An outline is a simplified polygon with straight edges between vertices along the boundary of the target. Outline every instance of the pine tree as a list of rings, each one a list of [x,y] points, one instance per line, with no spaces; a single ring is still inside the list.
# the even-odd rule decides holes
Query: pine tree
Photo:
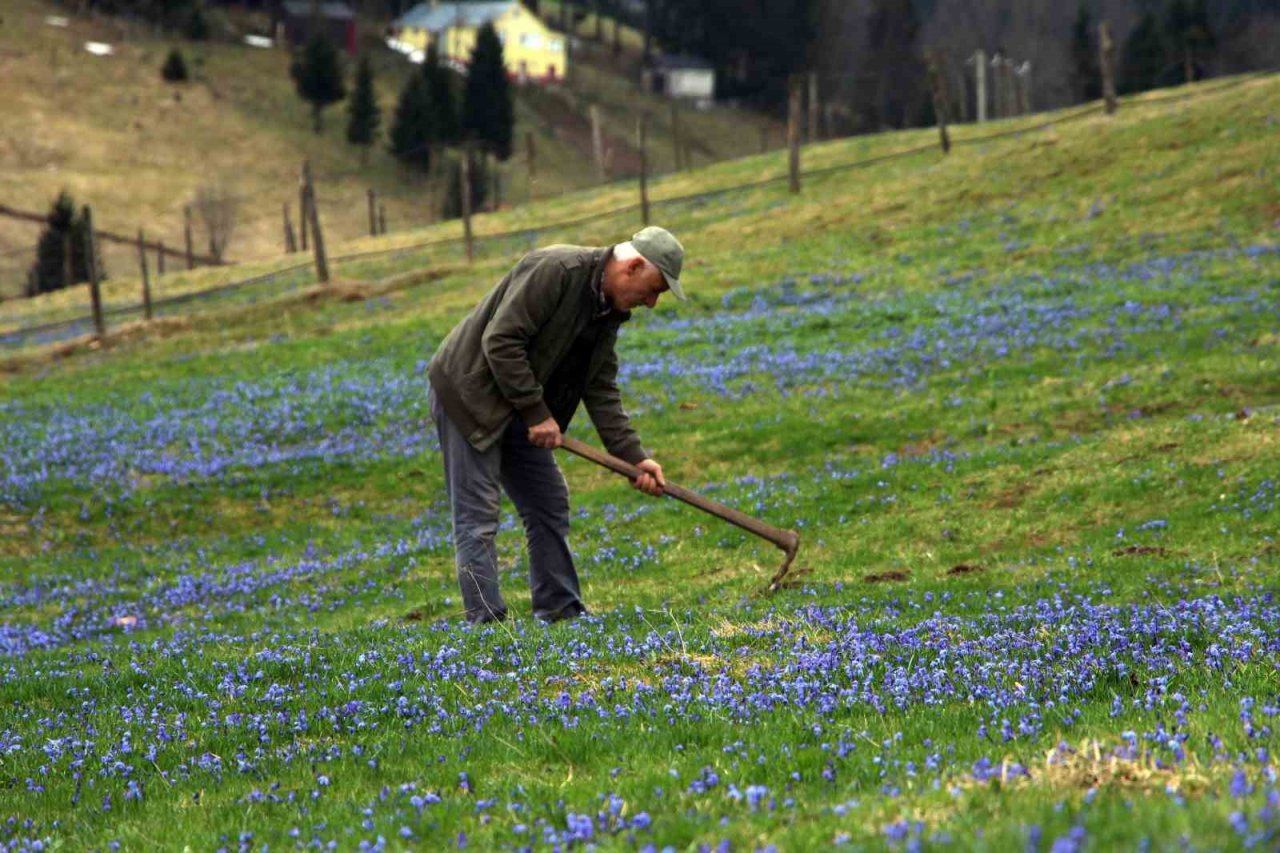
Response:
[[[1073,29],[1072,50],[1072,90],[1077,101],[1090,101],[1101,97],[1101,74],[1098,51],[1092,37],[1094,28],[1087,6],[1083,2],[1079,6]]]
[[[361,163],[367,163],[369,148],[375,140],[381,117],[373,85],[373,74],[369,57],[364,54],[358,63],[349,108],[347,131],[347,141],[362,148]]]
[[[321,111],[330,104],[342,100],[346,94],[340,61],[337,51],[327,38],[318,29],[306,42],[301,56],[295,59],[291,66],[290,73],[295,82],[298,95],[312,104],[315,134],[319,134],[322,129]]]
[[[1217,41],[1208,20],[1206,0],[1171,0],[1165,23],[1166,35],[1172,54],[1171,59],[1177,66],[1177,71],[1166,75],[1165,83],[1191,82],[1204,76],[1201,63],[1209,57]]]
[[[169,82],[186,82],[189,78],[184,58],[178,48],[173,48],[170,53],[162,69],[162,78]]]
[[[873,78],[876,94],[872,124],[881,127],[903,127],[919,119],[927,104],[917,42],[920,26],[912,3],[899,0],[875,0],[867,22],[868,44],[868,71]]]
[[[400,93],[389,133],[389,142],[391,153],[406,166],[424,171],[429,170],[431,150],[433,143],[431,105],[426,80],[422,74],[411,74]]]
[[[465,136],[504,161],[511,156],[514,127],[514,116],[511,92],[504,61],[502,44],[492,24],[486,22],[478,32],[467,75],[463,107],[462,128]]]
[[[461,184],[461,157],[449,160],[448,177],[442,205],[442,219],[454,219],[462,216]],[[471,210],[474,215],[484,207],[488,195],[489,179],[485,157],[472,155],[469,172],[471,191]],[[465,150],[461,156],[466,156]]]
[[[455,93],[454,72],[440,62],[437,44],[433,41],[428,48],[423,66],[423,74],[427,84],[429,100],[433,114],[433,142],[447,146],[453,146],[461,143],[462,137],[457,97]]]
[[[86,232],[83,216],[76,213],[73,198],[64,189],[53,204],[47,217],[47,224],[37,243],[36,260],[28,280],[27,295],[32,296],[57,290],[88,280]],[[106,280],[105,269],[99,256],[98,263],[99,280]],[[67,276],[67,247],[71,249],[70,280]]]
[[[192,10],[188,20],[187,31],[188,38],[193,41],[200,41],[207,40],[210,35],[210,31],[209,26],[200,5],[195,5]]]
[[[1167,65],[1165,48],[1156,19],[1151,12],[1147,12],[1141,18],[1124,43],[1119,89],[1123,93],[1134,93],[1148,90],[1156,86],[1162,72]]]

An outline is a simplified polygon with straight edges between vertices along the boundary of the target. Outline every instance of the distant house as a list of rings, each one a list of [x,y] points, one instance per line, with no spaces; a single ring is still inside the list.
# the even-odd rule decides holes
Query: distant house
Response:
[[[465,73],[479,28],[486,23],[492,23],[503,45],[503,53],[509,76],[520,81],[552,82],[563,79],[567,65],[567,46],[562,35],[551,30],[522,4],[514,0],[471,2],[442,2],[431,0],[417,5],[393,22],[388,43],[418,62],[430,42],[436,42],[443,61]]]
[[[282,34],[291,46],[298,46],[306,42],[312,31],[313,26],[319,25],[332,43],[353,56],[358,50],[356,23],[352,9],[345,3],[338,0],[325,0],[319,3],[308,0],[284,0],[277,8],[276,30],[278,40]]]
[[[700,106],[707,106],[714,101],[715,79],[714,65],[704,59],[686,55],[661,55],[653,58],[648,67],[642,72],[645,90],[672,98],[692,100]]]

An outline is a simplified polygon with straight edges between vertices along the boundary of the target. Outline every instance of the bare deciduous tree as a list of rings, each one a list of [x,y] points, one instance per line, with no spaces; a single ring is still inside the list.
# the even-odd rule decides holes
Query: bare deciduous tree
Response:
[[[209,254],[221,263],[235,228],[239,204],[239,200],[224,183],[220,182],[201,186],[197,189],[193,204],[205,229],[208,241]]]

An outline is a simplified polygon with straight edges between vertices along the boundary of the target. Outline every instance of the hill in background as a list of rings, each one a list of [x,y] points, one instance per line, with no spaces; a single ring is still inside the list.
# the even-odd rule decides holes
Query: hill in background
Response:
[[[183,243],[183,209],[201,186],[221,185],[240,199],[236,230],[227,253],[233,261],[265,257],[282,251],[281,205],[292,203],[295,220],[300,161],[309,159],[318,178],[318,195],[331,240],[350,239],[367,233],[366,191],[373,188],[385,205],[390,231],[433,221],[441,202],[439,182],[411,175],[380,145],[372,151],[367,168],[345,138],[345,102],[326,109],[324,133],[312,134],[307,107],[294,93],[287,51],[216,42],[188,43],[106,17],[72,16],[66,28],[48,25],[48,15],[68,16],[66,8],[37,0],[14,0],[5,7],[0,46],[0,205],[44,214],[60,190],[69,189],[78,204],[92,203],[99,229],[131,235],[140,227],[173,247]],[[600,109],[615,177],[636,172],[635,112],[650,112],[651,170],[660,173],[675,168],[670,101],[638,93],[632,81],[633,45],[620,57],[585,41],[578,47],[569,87],[516,89],[517,155],[501,169],[502,198],[511,203],[529,199],[530,188],[524,158],[526,131],[535,138],[537,195],[545,197],[600,183],[592,161],[590,105]],[[682,110],[678,123],[694,165],[759,151],[764,130],[780,145],[782,130],[754,114],[718,107],[707,110]],[[40,231],[39,225],[0,216],[0,297],[19,293]],[[401,56],[375,43],[372,51],[385,133],[403,80],[417,69]],[[183,86],[164,83],[159,70],[174,45],[182,49],[195,79]],[[103,244],[107,272],[136,267],[133,249]],[[113,44],[113,56],[96,58],[83,48],[91,40]]]

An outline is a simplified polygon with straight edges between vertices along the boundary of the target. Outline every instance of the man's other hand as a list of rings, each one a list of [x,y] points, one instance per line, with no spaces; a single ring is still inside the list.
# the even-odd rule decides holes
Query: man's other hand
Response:
[[[645,459],[637,464],[636,468],[641,472],[641,476],[631,482],[633,487],[653,496],[661,496],[666,485],[661,466],[655,461],[651,459]]]
[[[549,449],[558,448],[562,442],[562,435],[557,422],[554,418],[548,418],[540,423],[530,428],[528,434],[529,441],[536,446]]]

